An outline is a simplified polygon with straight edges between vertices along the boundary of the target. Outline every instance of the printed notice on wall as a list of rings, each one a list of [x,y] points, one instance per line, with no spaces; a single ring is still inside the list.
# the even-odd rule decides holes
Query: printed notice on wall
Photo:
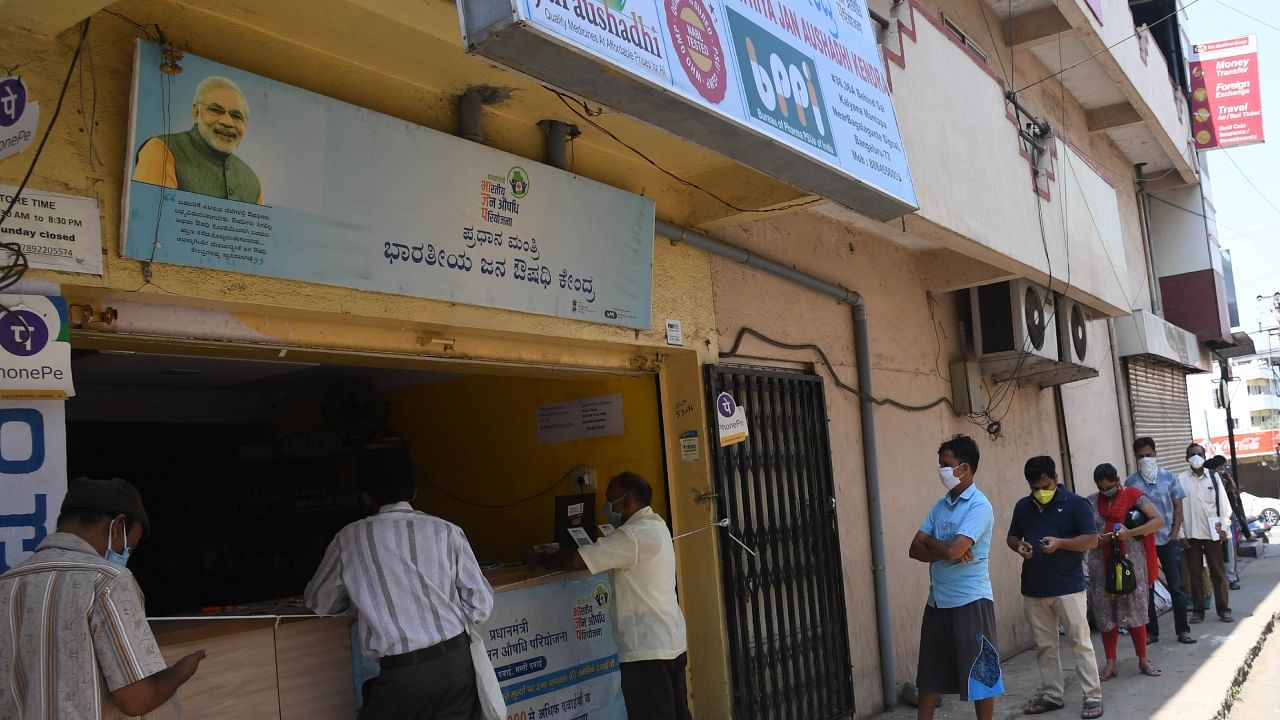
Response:
[[[34,190],[27,188],[19,196],[9,216],[0,227],[0,242],[19,243],[31,268],[102,275],[101,233],[98,204],[95,199]],[[17,192],[17,187],[0,185],[0,209],[9,205]],[[8,252],[0,253],[0,260],[8,262]]]
[[[552,444],[588,438],[597,438],[624,434],[623,403],[621,394],[614,394],[537,407],[538,439],[540,444]]]

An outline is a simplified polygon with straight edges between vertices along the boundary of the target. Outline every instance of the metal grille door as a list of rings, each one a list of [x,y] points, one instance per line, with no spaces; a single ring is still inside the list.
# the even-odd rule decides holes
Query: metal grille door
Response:
[[[1185,469],[1185,449],[1194,438],[1185,373],[1175,368],[1154,364],[1138,359],[1130,359],[1126,364],[1130,401],[1135,438],[1149,436],[1156,440],[1158,465],[1176,473]]]
[[[850,717],[854,710],[852,672],[835,511],[828,429],[822,379],[813,375],[709,365],[706,379],[713,408],[720,393],[729,393],[746,412],[750,436],[745,442],[718,449],[717,429],[713,424],[708,445],[713,448],[718,509],[756,556],[734,543],[722,544],[722,572],[729,638],[732,690],[735,718],[815,720]]]

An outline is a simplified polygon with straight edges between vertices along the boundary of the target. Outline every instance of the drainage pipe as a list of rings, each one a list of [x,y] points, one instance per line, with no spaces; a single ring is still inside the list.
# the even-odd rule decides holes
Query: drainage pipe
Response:
[[[482,109],[484,104],[484,98],[480,89],[472,87],[465,90],[458,98],[458,111],[459,115],[458,136],[477,143],[484,143],[484,135],[482,119]]]
[[[1126,474],[1131,474],[1136,471],[1132,450],[1135,439],[1127,381],[1119,354],[1115,320],[1109,317],[1106,321],[1108,330],[1111,360],[1114,379],[1114,385],[1124,451]],[[1143,331],[1136,326],[1137,318],[1133,317],[1136,331]]]
[[[898,698],[887,577],[876,436],[867,313],[864,298],[856,292],[805,273],[755,253],[659,219],[654,230],[659,235],[776,276],[830,297],[852,307],[854,343],[859,399],[859,409],[867,500],[875,606],[883,698],[886,709],[894,707]]]
[[[570,130],[573,126],[562,121],[554,120],[545,120],[540,123],[546,135],[545,144],[545,164],[564,170],[568,169],[567,154],[567,145],[571,137]]]

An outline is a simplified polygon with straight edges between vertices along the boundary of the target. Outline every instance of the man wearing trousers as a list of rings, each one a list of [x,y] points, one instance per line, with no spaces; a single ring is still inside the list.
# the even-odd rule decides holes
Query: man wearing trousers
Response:
[[[1041,677],[1040,693],[1023,707],[1023,714],[1038,715],[1064,707],[1064,679],[1059,650],[1059,623],[1064,624],[1072,649],[1077,677],[1084,695],[1082,718],[1097,718],[1103,715],[1101,684],[1087,617],[1087,600],[1083,567],[1084,553],[1097,546],[1098,532],[1089,503],[1057,483],[1055,460],[1047,456],[1037,456],[1025,462],[1024,474],[1030,488],[1030,495],[1020,499],[1015,506],[1007,538],[1007,546],[1023,558],[1021,578],[1024,612],[1032,631]]]
[[[1194,644],[1197,640],[1192,636],[1188,620],[1186,597],[1181,570],[1182,547],[1179,540],[1183,519],[1183,506],[1186,495],[1177,476],[1158,467],[1156,444],[1152,437],[1140,437],[1133,443],[1139,471],[1125,480],[1126,486],[1138,488],[1145,493],[1164,519],[1164,525],[1154,533],[1157,553],[1172,601],[1175,630],[1179,643]],[[1154,593],[1149,593],[1148,645],[1159,642],[1160,628],[1154,600]]]
[[[379,658],[380,674],[364,686],[365,702],[358,720],[480,720],[481,716],[467,626],[486,621],[493,608],[493,592],[482,574],[463,531],[439,518],[414,510],[410,503],[416,493],[416,473],[407,451],[396,447],[367,451],[362,458],[358,476],[362,500],[375,514],[342,528],[330,544],[317,571],[305,591],[306,605],[319,615],[354,611],[365,656]]]
[[[1214,592],[1216,611],[1221,621],[1227,623],[1233,622],[1229,601],[1229,587],[1225,569],[1223,541],[1227,539],[1226,530],[1231,512],[1229,501],[1226,491],[1216,474],[1205,469],[1205,450],[1200,444],[1192,444],[1187,447],[1186,455],[1189,468],[1178,477],[1186,496],[1181,536],[1186,545],[1189,573],[1188,579],[1195,608],[1190,623],[1196,624],[1204,621],[1204,603],[1209,591],[1204,586],[1202,568],[1207,561]]]

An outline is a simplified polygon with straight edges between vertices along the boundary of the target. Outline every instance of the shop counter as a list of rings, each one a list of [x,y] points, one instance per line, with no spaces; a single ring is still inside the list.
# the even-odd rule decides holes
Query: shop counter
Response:
[[[176,703],[167,704],[146,717],[167,720],[179,718],[235,718],[242,720],[351,720],[356,712],[351,660],[350,617],[319,617],[303,615],[266,615],[175,619],[155,618],[149,621],[165,658],[170,665],[193,651],[204,649],[208,655],[193,678],[179,689]]]

